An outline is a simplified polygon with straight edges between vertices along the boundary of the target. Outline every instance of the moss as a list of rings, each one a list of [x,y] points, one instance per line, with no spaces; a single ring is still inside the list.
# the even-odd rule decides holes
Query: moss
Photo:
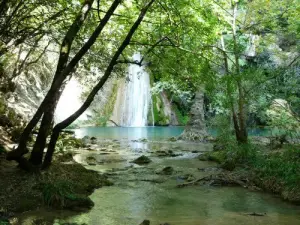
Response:
[[[172,110],[175,114],[178,121],[179,125],[185,126],[189,122],[190,118],[188,114],[185,114],[180,111],[177,106],[178,105],[172,104]]]
[[[109,99],[106,104],[103,108],[103,111],[97,116],[95,120],[96,120],[96,125],[99,126],[106,126],[107,122],[110,118],[112,114],[114,109],[115,103],[117,99],[118,88],[118,84],[116,82],[113,86],[111,95],[110,95]]]
[[[88,170],[81,165],[76,163],[70,164],[63,164],[54,162],[48,170],[38,174],[32,174],[17,170],[12,170],[1,175],[1,187],[0,191],[1,207],[4,210],[10,212],[16,212],[20,213],[26,211],[35,209],[45,205],[55,208],[66,208],[70,209],[85,208],[89,208],[93,205],[88,197],[95,189],[105,185],[111,185],[111,183],[103,176],[94,171]]]
[[[163,101],[161,99],[160,95],[154,95],[152,96],[153,104],[153,112],[155,121],[155,125],[160,126],[164,126],[169,124],[170,122],[169,117],[164,114],[163,107]]]
[[[204,161],[214,161],[218,163],[222,163],[224,162],[226,158],[226,154],[225,151],[218,151],[216,152],[213,151],[209,152],[205,152],[205,153],[200,155],[198,158],[199,160]]]
[[[63,209],[63,208],[72,209],[80,207],[81,208],[90,208],[94,205],[92,201],[87,197],[85,196],[81,196],[75,193],[73,189],[74,186],[72,182],[65,180],[59,180],[54,182],[45,184],[43,190],[43,197],[45,205],[50,206],[54,208],[58,208]]]

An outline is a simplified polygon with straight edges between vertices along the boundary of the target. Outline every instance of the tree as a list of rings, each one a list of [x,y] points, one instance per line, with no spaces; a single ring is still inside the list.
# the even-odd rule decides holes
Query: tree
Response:
[[[28,152],[26,145],[32,130],[36,126],[43,114],[44,116],[40,127],[39,132],[30,161],[34,163],[34,165],[40,165],[42,162],[44,146],[51,127],[54,112],[60,93],[64,81],[70,74],[81,59],[95,42],[115,10],[121,2],[121,0],[114,0],[107,12],[88,40],[72,59],[68,63],[70,50],[74,39],[79,31],[91,8],[93,1],[91,0],[86,0],[83,4],[80,11],[67,32],[61,46],[60,56],[56,74],[53,80],[51,87],[37,111],[22,133],[18,148],[7,155],[7,160],[16,160],[21,164],[28,169],[29,166],[22,156],[23,155]]]
[[[52,133],[48,148],[43,165],[43,169],[49,167],[51,163],[53,154],[55,150],[56,143],[58,139],[60,132],[67,127],[73,122],[89,107],[97,93],[101,89],[112,73],[115,65],[118,64],[118,59],[124,50],[130,43],[130,41],[142,21],[148,10],[154,2],[156,0],[150,0],[148,4],[142,9],[138,17],[138,18],[132,26],[127,35],[113,56],[103,76],[98,83],[92,90],[81,107],[73,114],[69,117],[55,126]]]
[[[81,11],[76,18],[66,35],[61,47],[61,53],[56,73],[49,91],[36,113],[25,129],[22,135],[18,148],[14,151],[7,155],[7,159],[12,160],[16,160],[26,169],[30,169],[31,165],[22,156],[26,151],[26,144],[29,136],[32,130],[36,125],[43,114],[43,117],[38,136],[31,154],[30,161],[33,165],[41,165],[43,158],[43,150],[45,146],[47,135],[48,137],[52,123],[54,110],[61,92],[63,83],[66,78],[72,71],[79,61],[92,46],[96,41],[99,35],[104,28],[117,7],[122,1],[116,0],[112,3],[102,19],[88,40],[83,46],[75,55],[68,64],[68,58],[72,42],[84,21],[88,12],[92,5],[92,1],[87,0],[83,6]],[[118,58],[129,43],[132,36],[138,27],[150,6],[153,4],[154,0],[148,3],[145,8],[142,8],[141,13],[137,21],[136,21],[121,45],[113,56],[105,74],[106,79],[102,78],[103,82],[100,86],[98,85],[98,90],[102,87],[105,82],[110,75],[115,65]],[[93,97],[88,97],[89,101],[88,105],[92,102]],[[97,91],[93,91],[94,96],[97,92]]]

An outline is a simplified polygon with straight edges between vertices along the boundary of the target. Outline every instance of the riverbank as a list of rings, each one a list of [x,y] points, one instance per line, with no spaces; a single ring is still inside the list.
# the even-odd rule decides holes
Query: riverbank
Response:
[[[283,199],[298,205],[300,204],[300,146],[295,144],[286,144],[275,149],[269,145],[255,144],[250,144],[239,146],[233,143],[221,146],[217,143],[212,151],[199,156],[199,160],[204,160],[213,161],[219,163],[221,168],[227,170],[227,172],[219,175],[219,179],[226,181],[234,180],[237,185],[243,186],[252,189],[261,190],[278,195]],[[212,176],[211,180],[218,179],[218,178]]]
[[[18,168],[17,163],[8,161],[5,158],[8,146],[1,147],[0,158],[0,175],[1,179],[0,198],[1,205],[0,210],[0,224],[10,224],[8,219],[14,218],[14,216],[30,210],[36,210],[40,208],[58,209],[69,210],[79,212],[91,209],[94,205],[93,201],[88,197],[95,189],[112,184],[106,177],[95,171],[89,170],[80,164],[74,161],[71,152],[61,152],[55,155],[54,162],[48,170],[34,173],[29,173]],[[80,142],[75,139],[69,137],[64,140],[74,146]],[[13,219],[16,224],[20,224]]]
[[[199,143],[171,140],[152,141],[144,139],[136,140],[84,138],[82,140],[71,138],[72,134],[64,134],[59,143],[54,163],[50,169],[39,174],[30,174],[20,171],[13,163],[3,160],[6,155],[2,154],[0,164],[6,168],[1,167],[0,171],[6,171],[4,191],[0,189],[0,197],[6,201],[6,212],[1,211],[0,217],[4,218],[9,217],[12,225],[61,224],[93,225],[104,224],[122,224],[126,225],[139,224],[145,219],[155,225],[167,223],[174,225],[181,224],[189,225],[204,224],[211,224],[226,225],[221,221],[230,221],[230,224],[247,224],[282,225],[285,220],[294,225],[299,224],[300,219],[297,215],[300,209],[296,206],[284,202],[262,191],[255,190],[262,190],[251,177],[251,170],[249,165],[241,161],[231,164],[229,159],[235,159],[235,150],[228,153],[223,150],[215,151],[210,143]],[[74,195],[84,198],[84,205],[70,205],[69,201],[74,199]],[[115,184],[111,187],[98,187],[111,184],[107,179]],[[253,221],[248,219],[249,216],[260,217]],[[142,164],[136,161],[142,156],[144,160]],[[206,156],[208,161],[200,161],[199,158]],[[69,213],[68,209],[74,210],[78,213]],[[25,202],[25,206],[18,203]]]

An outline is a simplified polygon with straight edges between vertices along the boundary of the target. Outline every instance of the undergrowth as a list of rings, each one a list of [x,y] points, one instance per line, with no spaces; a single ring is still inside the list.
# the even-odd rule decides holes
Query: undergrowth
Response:
[[[257,145],[252,144],[250,139],[248,144],[239,144],[237,143],[228,120],[220,119],[218,122],[219,128],[214,149],[216,150],[211,152],[201,157],[220,163],[222,168],[232,170],[238,167],[251,171],[252,175],[257,182],[261,182],[257,185],[259,185],[266,189],[279,193],[285,192],[288,193],[292,191],[295,195],[295,190],[300,190],[300,145],[284,145],[284,147],[280,149],[274,150],[267,146]],[[300,201],[300,192],[296,191],[298,194]]]
[[[61,208],[64,208],[65,206],[66,199],[74,198],[74,191],[73,191],[71,182],[65,181],[58,181],[54,182],[45,184],[44,188],[43,189],[43,196],[44,204],[48,206],[57,206]]]

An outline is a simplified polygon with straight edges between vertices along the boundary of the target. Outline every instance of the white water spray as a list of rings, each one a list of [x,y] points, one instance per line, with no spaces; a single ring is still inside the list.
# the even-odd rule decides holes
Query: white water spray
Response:
[[[147,125],[148,118],[149,106],[151,105],[153,109],[150,90],[151,89],[150,85],[150,81],[149,74],[145,71],[145,67],[133,64],[130,64],[128,71],[128,76],[127,81],[125,85],[124,101],[123,103],[121,123],[122,126],[137,127],[142,127]],[[137,53],[132,56],[134,61],[141,61],[141,53]],[[153,110],[151,115],[153,116]]]

